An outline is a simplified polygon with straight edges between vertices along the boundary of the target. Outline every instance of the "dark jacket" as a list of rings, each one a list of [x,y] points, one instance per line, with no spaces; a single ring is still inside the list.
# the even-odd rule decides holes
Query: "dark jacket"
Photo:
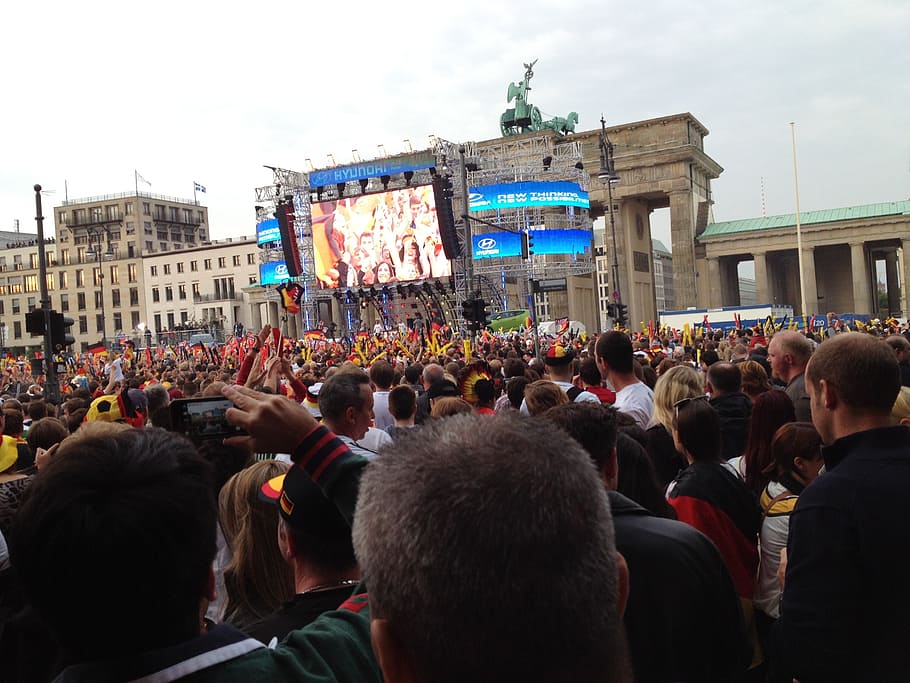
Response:
[[[647,452],[653,464],[660,488],[664,490],[677,477],[681,470],[685,468],[687,464],[685,457],[676,450],[672,434],[661,424],[656,424],[646,431],[647,439]]]
[[[803,683],[910,681],[910,657],[906,651],[910,635],[910,583],[906,575],[910,560],[910,521],[906,500],[910,487],[910,428],[899,426],[869,430],[844,437],[822,449],[827,471],[812,483],[800,496],[790,520],[786,582],[781,604],[781,616],[772,636],[782,673],[791,674]]]
[[[750,663],[751,649],[745,634],[740,606],[730,575],[715,545],[703,534],[686,524],[653,516],[643,508],[617,492],[609,491],[616,538],[616,545],[628,564],[630,573],[630,593],[624,618],[632,661],[638,683],[673,681],[722,681],[735,679]]]
[[[722,441],[722,458],[728,460],[743,454],[748,436],[752,407],[752,401],[744,394],[738,392],[712,398],[709,402],[719,415]]]

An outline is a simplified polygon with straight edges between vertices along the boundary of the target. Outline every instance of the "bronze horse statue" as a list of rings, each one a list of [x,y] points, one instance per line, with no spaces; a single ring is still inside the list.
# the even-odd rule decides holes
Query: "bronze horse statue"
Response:
[[[575,132],[575,127],[579,119],[577,112],[570,112],[566,118],[557,117],[544,121],[540,124],[540,129],[550,129],[564,135]]]

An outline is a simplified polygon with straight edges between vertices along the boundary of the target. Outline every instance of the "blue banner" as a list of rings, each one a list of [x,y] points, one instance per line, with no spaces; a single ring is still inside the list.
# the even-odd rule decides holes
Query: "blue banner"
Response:
[[[590,208],[588,193],[582,190],[577,183],[566,181],[530,181],[489,185],[470,188],[469,201],[470,212],[540,206],[564,206],[584,208]]]
[[[278,284],[289,280],[288,269],[285,261],[273,261],[260,264],[259,269],[259,282],[260,286],[264,286]]]
[[[278,222],[276,218],[269,218],[258,223],[256,228],[257,234],[257,245],[261,246],[268,243],[280,242],[280,234]]]
[[[311,187],[318,187],[362,179],[378,177],[433,167],[436,163],[435,155],[429,151],[405,156],[383,159],[378,159],[351,165],[313,171],[308,174]]]
[[[530,249],[534,254],[543,255],[569,254],[573,255],[590,254],[593,234],[585,230],[566,229],[568,230],[529,230],[529,237],[532,242]],[[473,257],[476,259],[511,257],[521,256],[521,234],[506,232],[491,233],[472,235]]]

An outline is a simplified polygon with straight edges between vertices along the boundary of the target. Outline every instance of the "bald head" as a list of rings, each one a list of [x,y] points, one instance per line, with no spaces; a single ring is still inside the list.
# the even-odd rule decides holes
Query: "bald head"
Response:
[[[803,334],[790,330],[784,330],[774,334],[768,346],[768,360],[771,366],[773,374],[788,383],[794,378],[804,373],[808,362],[813,350],[812,344]]]

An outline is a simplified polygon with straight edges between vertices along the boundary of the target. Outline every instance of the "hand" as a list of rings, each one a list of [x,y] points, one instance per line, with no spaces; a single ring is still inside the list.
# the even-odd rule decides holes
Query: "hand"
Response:
[[[271,325],[266,323],[257,335],[258,343],[260,346],[264,344],[269,337],[271,333]]]
[[[36,453],[35,462],[36,469],[40,471],[45,466],[50,462],[51,458],[57,450],[60,444],[59,442],[48,449],[44,449],[38,446]]]
[[[235,406],[227,410],[226,416],[229,422],[246,430],[249,435],[231,437],[225,440],[225,445],[250,449],[254,452],[267,453],[283,452],[292,453],[310,431],[318,425],[307,409],[280,395],[268,395],[235,385],[226,385],[223,390],[223,395],[232,401]]]

